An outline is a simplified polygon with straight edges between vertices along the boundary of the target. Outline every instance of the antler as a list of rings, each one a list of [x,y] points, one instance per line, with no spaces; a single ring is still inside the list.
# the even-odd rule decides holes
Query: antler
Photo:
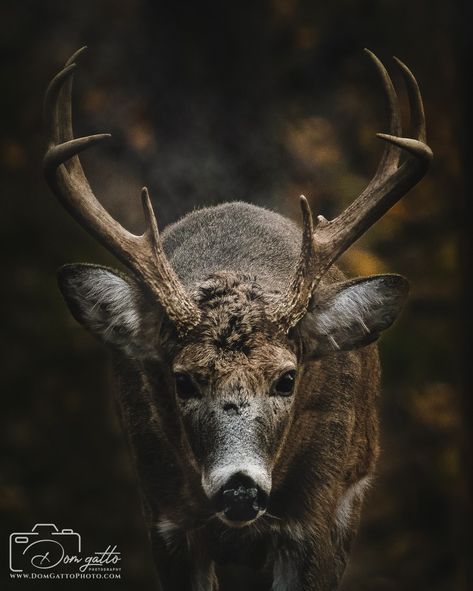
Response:
[[[104,209],[95,196],[87,180],[78,157],[80,152],[110,137],[110,134],[100,134],[74,139],[72,126],[71,103],[72,78],[76,67],[75,61],[87,47],[83,47],[68,60],[63,68],[52,80],[46,92],[44,107],[45,119],[48,131],[48,149],[44,158],[44,172],[49,185],[62,204],[75,219],[106,248],[134,273],[138,279],[160,303],[180,334],[185,334],[200,322],[200,312],[195,303],[191,300],[165,255],[147,188],[142,189],[142,204],[147,228],[143,235],[137,236],[127,231]]]
[[[387,142],[375,175],[364,191],[337,217],[330,222],[319,214],[314,228],[311,212],[305,197],[301,196],[301,206],[303,218],[303,234],[300,258],[292,281],[286,294],[280,301],[273,314],[275,320],[286,332],[297,323],[305,314],[311,297],[322,276],[340,256],[378,220],[426,174],[433,156],[432,151],[426,143],[426,129],[424,111],[421,95],[415,78],[407,66],[398,59],[394,58],[399,67],[407,88],[411,114],[411,123],[413,138],[401,137],[401,121],[398,99],[392,82],[383,64],[372,52],[366,49],[366,53],[370,56],[382,80],[390,116],[390,134],[377,133],[377,137]],[[401,153],[407,156],[400,165]]]

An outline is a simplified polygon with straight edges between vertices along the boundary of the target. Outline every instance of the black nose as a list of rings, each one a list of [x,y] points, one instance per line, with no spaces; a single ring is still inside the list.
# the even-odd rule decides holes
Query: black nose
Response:
[[[259,512],[263,511],[267,508],[268,496],[251,478],[242,473],[237,473],[232,476],[221,489],[217,495],[215,501],[216,508],[218,512],[223,512],[226,518],[231,521],[239,522],[250,521],[256,518]]]

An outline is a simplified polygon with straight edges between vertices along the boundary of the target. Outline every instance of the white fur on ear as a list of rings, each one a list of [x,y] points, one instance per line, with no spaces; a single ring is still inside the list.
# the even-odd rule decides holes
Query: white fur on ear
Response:
[[[299,329],[306,349],[310,355],[319,356],[339,350],[348,350],[369,344],[378,338],[381,331],[389,327],[400,313],[408,292],[408,282],[400,275],[379,275],[332,284],[315,292],[311,308],[301,322]]]
[[[131,281],[126,280],[109,269],[93,265],[81,264],[63,266],[58,272],[58,281],[60,289],[75,319],[105,342],[131,355],[135,352],[141,325],[140,294],[137,287]]]
[[[315,318],[316,330],[322,335],[329,335],[344,328],[350,329],[354,322],[358,322],[360,326],[368,335],[370,331],[367,326],[365,321],[372,312],[378,313],[386,302],[379,286],[371,284],[357,284],[346,288],[342,291],[336,294],[333,298],[329,306],[322,307]]]

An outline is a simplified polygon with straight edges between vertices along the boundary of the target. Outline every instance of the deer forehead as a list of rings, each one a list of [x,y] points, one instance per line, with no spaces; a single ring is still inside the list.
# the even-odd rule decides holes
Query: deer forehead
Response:
[[[201,316],[200,324],[193,332],[191,337],[192,342],[212,348],[217,351],[240,352],[248,356],[253,349],[258,349],[266,342],[274,338],[277,332],[277,327],[267,318],[267,310],[271,302],[271,294],[267,294],[254,280],[228,272],[221,272],[213,275],[199,285],[194,294]]]
[[[211,377],[215,380],[229,380],[242,379],[249,374],[270,377],[283,366],[295,364],[296,358],[290,347],[278,333],[277,328],[267,319],[266,312],[269,298],[255,282],[240,279],[229,273],[221,273],[213,276],[199,287],[196,298],[201,314],[201,323],[186,340],[174,360],[174,369],[184,369],[200,376],[204,379]]]

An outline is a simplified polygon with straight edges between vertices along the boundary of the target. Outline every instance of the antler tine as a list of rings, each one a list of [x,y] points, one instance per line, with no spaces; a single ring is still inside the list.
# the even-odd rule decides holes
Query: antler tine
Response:
[[[64,66],[66,67],[74,63],[77,59],[79,57],[88,49],[87,46],[83,46],[77,50],[69,57]]]
[[[424,108],[422,98],[418,84],[411,70],[401,60],[396,57],[393,58],[400,69],[404,79],[408,93],[408,97],[410,106],[411,120],[411,126],[414,138],[422,142],[426,142],[426,126]],[[400,135],[395,133],[391,133],[391,135]]]
[[[408,67],[398,58],[394,57],[395,61],[399,67],[406,85],[411,115],[411,127],[414,138],[401,138],[396,136],[385,134],[377,134],[377,137],[398,147],[415,156],[423,167],[419,166],[419,173],[425,172],[430,164],[433,156],[431,149],[426,144],[426,127],[423,103],[419,87],[414,76]]]
[[[289,287],[285,296],[281,298],[273,313],[274,320],[280,324],[281,329],[286,332],[295,324],[300,320],[305,313],[315,285],[320,279],[317,274],[316,264],[317,260],[316,253],[314,248],[315,244],[313,240],[314,226],[311,210],[305,195],[300,195],[300,204],[303,221],[303,227],[300,256],[292,282]]]
[[[165,255],[156,220],[147,188],[145,186],[142,190],[142,202],[147,228],[143,235],[135,238],[146,241],[149,251],[145,255],[151,255],[151,261],[139,265],[140,276],[144,279],[145,286],[155,295],[169,317],[175,324],[180,334],[184,335],[199,324],[201,316],[199,309],[188,295]]]
[[[146,229],[143,235],[147,237],[155,252],[161,247],[161,243],[157,221],[154,212],[147,187],[143,187],[141,195],[143,211],[146,224]]]
[[[65,79],[59,91],[57,99],[57,110],[59,141],[63,143],[70,141],[74,139],[72,120],[72,90],[75,68]],[[63,162],[68,171],[74,172],[76,177],[80,177],[82,184],[89,185],[78,157],[73,156]],[[75,60],[78,58],[86,51],[87,47],[85,46],[75,52],[66,62],[64,66],[66,68],[70,65],[75,64]],[[102,134],[104,139],[110,135]]]
[[[63,69],[54,77],[47,90],[45,98],[44,111],[48,134],[48,149],[44,158],[44,170],[47,181],[59,200],[76,220],[104,246],[135,274],[137,278],[160,303],[180,334],[185,334],[199,323],[200,317],[199,309],[186,292],[166,257],[162,245],[156,220],[147,189],[142,190],[142,200],[146,229],[143,235],[137,236],[129,232],[110,215],[97,200],[83,171],[78,154],[88,148],[110,137],[110,134],[99,134],[75,139],[73,135],[71,105],[72,75],[76,68],[74,61],[87,48],[83,47],[70,57]]]
[[[383,85],[386,107],[390,122],[389,129],[389,134],[393,136],[400,136],[402,132],[401,118],[398,97],[391,79],[385,67],[376,55],[368,49],[363,49],[373,62],[381,79]],[[375,174],[371,182],[374,183],[388,171],[397,169],[401,152],[398,147],[387,143]]]
[[[72,63],[62,69],[51,81],[46,91],[45,96],[43,110],[43,115],[47,130],[48,142],[49,146],[53,145],[60,141],[59,135],[58,114],[57,104],[58,96],[65,79],[76,69],[76,64]]]
[[[390,134],[375,134],[390,146],[385,149],[376,173],[366,189],[337,217],[330,222],[322,216],[317,216],[317,225],[313,234],[313,246],[309,251],[303,239],[299,264],[289,290],[277,308],[280,321],[287,330],[296,324],[307,308],[310,298],[307,294],[307,286],[310,285],[313,291],[323,275],[339,257],[425,175],[433,156],[432,151],[426,143],[425,117],[421,95],[416,81],[412,73],[400,60],[396,59],[406,84],[409,100],[414,138],[400,137],[401,129],[398,101],[392,82],[380,60],[371,52],[366,50],[376,66],[381,76],[390,112]],[[307,269],[312,269],[313,281],[297,279],[299,275],[305,276]],[[402,164],[398,164],[401,152],[406,156]]]

